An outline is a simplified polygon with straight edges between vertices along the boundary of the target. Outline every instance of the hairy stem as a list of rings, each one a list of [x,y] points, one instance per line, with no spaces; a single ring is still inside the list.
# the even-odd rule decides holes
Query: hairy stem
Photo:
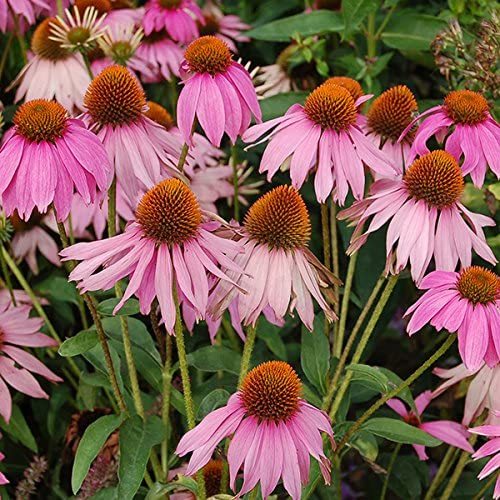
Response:
[[[239,376],[238,383],[238,387],[240,387],[247,374],[249,370],[251,359],[252,354],[255,343],[256,337],[256,326],[249,326],[247,329],[247,335],[242,356]]]
[[[234,220],[239,221],[240,214],[239,193],[239,182],[238,173],[237,152],[237,148],[233,145],[231,148],[231,154],[230,163],[232,167],[233,171],[233,177],[234,199],[233,201],[234,205]]]
[[[382,491],[380,496],[380,500],[385,500],[386,495],[388,488],[390,476],[397,457],[401,448],[402,444],[398,443],[395,448],[392,454],[391,455],[384,481]]]

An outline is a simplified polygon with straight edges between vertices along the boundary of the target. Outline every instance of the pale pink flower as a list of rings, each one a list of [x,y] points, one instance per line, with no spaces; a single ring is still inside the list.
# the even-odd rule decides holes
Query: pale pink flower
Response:
[[[402,136],[420,119],[425,118],[417,130],[412,146],[409,160],[413,161],[416,155],[421,155],[428,152],[427,141],[434,135],[439,142],[445,141],[444,149],[450,153],[459,161],[463,155],[464,160],[461,167],[464,175],[469,174],[477,187],[482,187],[488,164],[497,177],[500,177],[500,130],[498,124],[490,114],[488,102],[481,94],[468,90],[459,90],[448,93],[442,105],[432,107],[420,115],[409,124]]]
[[[57,347],[57,342],[39,331],[44,322],[41,318],[29,317],[31,306],[27,305],[14,306],[9,303],[0,305],[0,414],[8,424],[10,419],[12,407],[12,400],[7,384],[16,390],[31,397],[49,399],[47,395],[33,375],[38,374],[52,382],[62,382],[62,380],[34,356],[18,347]]]
[[[23,25],[23,28],[33,25],[35,23],[37,15],[42,11],[46,11],[50,10],[50,6],[43,0],[0,0],[0,32],[4,33],[15,29],[15,21],[14,19],[16,16]]]
[[[140,7],[136,8],[113,8],[108,12],[104,21],[104,25],[109,27],[124,25],[130,25],[139,26],[142,22],[144,15],[144,7]]]
[[[478,266],[473,266],[463,269],[460,273],[441,271],[433,271],[423,279],[418,288],[427,290],[415,304],[408,309],[405,315],[412,315],[407,328],[408,334],[412,335],[428,323],[438,330],[445,329],[451,332],[457,332],[458,336],[459,349],[462,360],[469,370],[478,370],[485,361],[491,368],[500,362],[500,279],[495,273]]]
[[[105,240],[73,245],[60,253],[64,260],[83,260],[70,275],[70,280],[79,281],[81,292],[110,289],[120,278],[130,277],[129,284],[120,303],[115,307],[115,312],[119,310],[128,298],[135,294],[139,300],[142,314],[149,313],[153,299],[157,298],[164,323],[168,332],[173,334],[176,315],[172,287],[176,287],[180,303],[187,301],[196,312],[196,320],[205,319],[209,293],[209,281],[212,277],[232,281],[218,266],[222,265],[238,273],[242,272],[232,259],[242,249],[240,244],[220,237],[213,233],[219,224],[203,218],[198,202],[190,189],[179,179],[169,179],[163,181],[147,192],[140,202],[136,212],[136,220],[128,225],[123,234]]]
[[[165,30],[173,40],[186,45],[199,36],[197,21],[203,24],[203,16],[201,10],[194,0],[149,0],[145,7],[145,12],[143,20],[143,25],[146,35],[150,34],[154,31],[160,31]]]
[[[186,475],[192,475],[208,463],[216,447],[224,438],[232,436],[228,451],[228,457],[231,490],[235,491],[235,480],[243,466],[243,485],[237,496],[242,496],[252,490],[260,482],[262,497],[267,499],[282,478],[284,487],[293,500],[301,499],[301,485],[309,482],[310,455],[317,460],[326,484],[330,483],[330,462],[324,453],[321,432],[326,433],[334,447],[332,426],[326,414],[308,403],[300,397],[301,381],[291,366],[281,361],[270,361],[260,365],[249,372],[238,391],[230,397],[227,405],[210,413],[192,430],[182,437],[175,452],[181,456],[193,452],[186,471]]]
[[[366,242],[369,235],[389,222],[386,243],[387,264],[386,271],[398,275],[410,262],[412,278],[418,283],[423,277],[433,257],[437,270],[454,271],[459,263],[463,266],[470,266],[472,257],[472,250],[488,262],[496,263],[496,258],[486,242],[482,227],[496,224],[491,218],[469,211],[460,201],[464,186],[462,173],[458,164],[451,154],[438,150],[427,154],[416,160],[406,171],[402,177],[378,180],[373,184],[368,198],[354,203],[351,207],[339,213],[339,219],[348,219],[357,225],[352,237],[348,251],[349,255],[355,252]],[[366,230],[364,225],[371,217],[371,222]]]
[[[106,191],[111,181],[111,166],[100,140],[86,128],[83,120],[68,118],[66,109],[56,102],[41,99],[27,102],[19,107],[13,119],[14,125],[5,135],[0,151],[0,193],[6,214],[11,215],[16,209],[21,219],[28,220],[35,208],[41,213],[46,212],[52,203],[55,208],[58,220],[62,221],[68,217],[74,191],[79,194],[87,204],[94,201],[99,191]]]
[[[474,370],[469,370],[463,363],[453,368],[449,369],[435,368],[433,373],[446,381],[433,391],[432,395],[435,399],[449,388],[465,379],[471,379],[467,389],[462,424],[468,426],[483,413],[484,409],[488,409],[489,413],[485,424],[500,425],[500,413],[496,416],[495,412],[500,412],[500,365],[498,364],[492,367],[484,364],[479,368]]]
[[[267,65],[259,68],[255,77],[255,89],[259,100],[264,99],[282,93],[287,93],[297,89],[291,78],[284,67],[277,63],[271,65]]]
[[[151,188],[163,178],[162,169],[166,169],[170,175],[177,173],[175,158],[179,153],[178,141],[162,127],[144,114],[147,109],[145,94],[138,80],[123,66],[114,65],[105,69],[93,80],[86,93],[84,103],[87,110],[82,117],[91,130],[95,132],[103,144],[114,167],[117,180],[132,204],[141,192]]]
[[[450,445],[471,453],[474,451],[468,440],[469,435],[466,427],[456,422],[445,420],[423,422],[422,417],[425,410],[432,400],[432,395],[431,391],[425,391],[415,398],[415,405],[418,413],[411,410],[407,410],[406,406],[398,399],[390,399],[386,404],[393,410],[401,416],[405,422],[418,428],[426,432],[430,435]],[[420,460],[428,460],[424,445],[412,445]]]
[[[489,437],[490,439],[487,443],[480,447],[472,456],[475,461],[491,455],[494,455],[485,466],[478,475],[478,479],[482,480],[499,469],[500,467],[500,425],[485,425],[469,429],[469,432],[480,435]],[[493,499],[496,500],[500,498],[500,474],[496,481],[493,495]]]
[[[49,262],[58,267],[61,265],[58,253],[59,251],[58,245],[53,237],[47,229],[46,222],[53,215],[41,216],[36,210],[29,220],[25,222],[19,218],[15,212],[10,218],[10,220],[15,230],[11,243],[13,256],[18,261],[26,260],[27,263],[33,274],[37,275],[39,271],[37,260],[37,252],[39,251]]]
[[[307,246],[311,235],[310,219],[305,203],[296,189],[290,186],[279,186],[257,200],[247,213],[239,242],[245,249],[244,253],[236,256],[235,262],[247,272],[236,277],[229,269],[227,274],[244,289],[248,290],[246,294],[238,294],[238,289],[229,283],[219,282],[211,297],[211,314],[217,319],[216,311],[224,311],[233,300],[237,300],[239,317],[244,325],[255,325],[264,308],[269,307],[277,318],[282,319],[287,314],[296,310],[300,318],[307,328],[312,330],[314,317],[313,297],[331,321],[337,318],[330,305],[334,299],[332,285],[338,281],[333,274],[320,263]]]
[[[203,36],[210,35],[215,36],[225,42],[229,48],[234,53],[238,53],[236,43],[249,42],[250,38],[241,33],[250,29],[249,25],[245,23],[237,15],[225,15],[217,5],[212,0],[207,0],[202,10],[204,23],[199,25],[200,35]]]
[[[191,43],[185,53],[185,60],[182,64],[181,70],[184,86],[180,94],[177,106],[177,115],[178,125],[185,142],[191,145],[193,124],[196,117],[212,145],[219,146],[225,131],[234,145],[237,137],[247,130],[253,115],[257,121],[261,121],[262,115],[250,74],[241,64],[233,60],[228,47],[224,42],[213,36],[204,36]]]
[[[9,481],[4,474],[0,472],[0,485],[4,485],[9,484]],[[4,454],[0,452],[0,462],[4,460],[5,459],[5,455]]]
[[[350,187],[356,200],[364,196],[365,177],[364,168],[365,164],[377,173],[388,176],[397,172],[384,155],[364,134],[357,125],[358,115],[358,106],[372,96],[366,95],[354,100],[351,94],[345,87],[326,82],[309,94],[304,105],[296,104],[290,107],[284,116],[251,127],[242,137],[245,142],[253,142],[271,129],[275,129],[259,142],[270,140],[261,160],[260,172],[266,172],[270,181],[280,167],[289,167],[293,187],[301,188],[309,173],[316,170],[314,184],[317,200],[323,204],[332,192],[335,201],[343,206]]]
[[[23,99],[27,101],[35,99],[55,99],[71,113],[82,109],[83,97],[86,89],[90,82],[90,77],[86,68],[81,54],[72,52],[62,47],[60,43],[50,39],[52,32],[51,24],[58,23],[57,18],[46,18],[35,29],[31,42],[31,47],[33,55],[12,83],[9,89],[18,85],[15,98],[15,103]]]

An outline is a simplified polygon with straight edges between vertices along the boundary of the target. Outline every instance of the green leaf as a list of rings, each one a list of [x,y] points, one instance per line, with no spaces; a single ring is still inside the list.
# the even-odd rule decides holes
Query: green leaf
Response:
[[[15,403],[12,407],[12,411],[9,425],[2,419],[0,419],[0,428],[5,432],[16,442],[20,443],[37,454],[38,450],[36,441],[19,407]]]
[[[326,378],[329,371],[330,363],[330,348],[328,339],[324,333],[324,315],[317,315],[314,322],[314,328],[311,333],[303,326],[302,330],[301,345],[301,366],[307,378],[323,396],[326,392]]]
[[[76,356],[88,351],[97,345],[99,341],[97,331],[94,329],[82,330],[76,335],[65,340],[59,347],[58,352],[62,357],[71,357]]]
[[[386,368],[382,367],[377,367],[381,372],[385,374],[385,375],[389,381],[390,390],[391,390],[403,384],[403,380],[396,374],[390,370]],[[407,387],[400,391],[397,397],[407,403],[410,407],[413,412],[418,413],[413,396],[410,389]]]
[[[257,329],[259,338],[263,340],[266,344],[270,351],[277,357],[282,360],[287,360],[287,354],[286,347],[281,337],[281,328],[268,322],[264,317],[259,320],[258,328]]]
[[[150,416],[145,422],[137,415],[125,421],[120,431],[120,454],[118,494],[118,498],[123,499],[133,499],[141,484],[145,473],[147,464],[152,447],[160,443],[163,439],[165,432],[162,422],[157,416]]]
[[[420,13],[411,9],[407,9],[400,12],[392,17],[382,35],[383,42],[389,47],[403,51],[430,50],[430,46],[436,35],[446,27],[446,22],[435,16]]]
[[[36,284],[34,288],[40,295],[47,298],[51,302],[55,301],[72,303],[78,305],[79,301],[78,296],[79,295],[74,284],[69,282],[65,277],[59,276],[49,276],[49,277]]]
[[[500,200],[500,182],[496,182],[496,183],[491,184],[487,187],[488,191],[492,193],[494,196],[496,200]]]
[[[308,94],[307,92],[289,92],[275,95],[260,101],[260,104],[263,115],[263,120],[266,121],[281,116],[294,104],[299,103],[303,103]]]
[[[361,364],[351,364],[345,369],[352,372],[352,381],[357,382],[368,388],[379,392],[382,394],[389,392],[389,381],[387,377],[379,368]]]
[[[97,308],[98,312],[105,316],[132,316],[139,313],[140,311],[139,303],[137,299],[131,298],[126,301],[119,311],[117,311],[114,315],[113,311],[116,306],[120,301],[122,299],[116,298],[110,298],[99,303]]]
[[[166,494],[175,490],[178,489],[191,491],[196,496],[198,492],[198,487],[196,481],[192,478],[185,476],[179,475],[178,480],[165,484],[159,483],[155,483],[146,496],[145,500],[163,500],[166,496]],[[230,496],[229,498],[235,498]]]
[[[119,427],[122,422],[122,416],[118,415],[107,415],[100,418],[88,426],[84,433],[77,450],[74,461],[71,480],[72,490],[75,495],[79,491],[92,463],[97,456],[103,446],[110,435]]]
[[[239,374],[241,359],[241,355],[224,346],[205,346],[187,355],[187,358],[190,365],[202,371],[213,372],[224,370],[234,374]]]
[[[378,9],[378,0],[342,0],[342,9],[344,25],[343,39],[349,38],[357,29],[366,17],[369,14]]]
[[[361,428],[361,429],[383,438],[396,442],[406,444],[414,444],[428,446],[432,447],[440,445],[441,441],[431,436],[422,430],[397,419],[382,417],[369,419]]]
[[[226,404],[230,396],[229,392],[224,389],[218,389],[214,390],[204,397],[199,406],[196,418],[201,421],[204,417],[212,411],[221,407]]]
[[[362,430],[353,437],[350,444],[365,458],[372,462],[374,462],[377,458],[379,449],[377,440],[372,434],[364,430]]]
[[[322,33],[340,32],[343,28],[343,22],[341,13],[324,10],[318,10],[308,13],[304,13],[277,20],[258,27],[246,32],[246,36],[259,40],[288,42],[294,36],[298,34],[304,37],[312,36]]]

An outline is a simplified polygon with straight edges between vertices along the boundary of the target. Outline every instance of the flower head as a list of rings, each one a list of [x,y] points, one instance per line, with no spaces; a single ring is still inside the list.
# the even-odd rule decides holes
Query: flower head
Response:
[[[192,42],[185,51],[185,60],[182,64],[181,68],[185,75],[183,88],[180,94],[177,109],[178,123],[185,142],[191,144],[192,128],[196,116],[211,143],[218,147],[225,131],[233,143],[249,126],[252,114],[260,123],[262,115],[250,75],[242,65],[233,60],[227,44],[214,36],[204,36]]]
[[[386,245],[387,261],[387,270],[394,274],[399,273],[410,262],[412,277],[417,283],[421,280],[433,257],[437,270],[454,271],[459,261],[462,266],[470,266],[473,250],[484,259],[492,263],[496,262],[495,257],[485,240],[482,226],[494,225],[494,221],[488,217],[470,212],[459,201],[464,188],[464,182],[460,168],[454,157],[445,151],[436,150],[417,159],[406,171],[402,178],[379,180],[373,184],[370,195],[367,199],[357,202],[339,214],[339,219],[348,219],[357,224],[348,250],[350,254],[362,246],[370,234],[389,222]],[[373,217],[367,230],[363,233],[364,222]]]
[[[500,175],[500,130],[498,124],[490,114],[488,102],[480,93],[468,90],[457,90],[448,94],[442,104],[431,108],[413,120],[402,134],[403,138],[413,126],[416,121],[425,118],[417,130],[412,146],[409,160],[412,161],[415,156],[427,153],[429,150],[426,144],[429,139],[435,135],[439,142],[445,141],[444,149],[453,155],[458,161],[463,157],[462,170],[464,175],[470,174],[475,185],[479,187],[483,185],[488,164],[498,178]]]
[[[362,88],[358,81],[353,79],[349,77],[341,76],[335,76],[327,79],[325,83],[331,84],[335,85],[340,86],[348,90],[354,100],[356,101],[365,94],[364,93]]]
[[[8,424],[12,409],[12,399],[7,385],[26,395],[36,398],[49,398],[33,375],[37,374],[52,382],[61,382],[62,380],[33,355],[25,351],[19,347],[52,347],[57,346],[57,342],[39,331],[44,321],[40,318],[29,318],[31,306],[27,305],[14,306],[10,303],[2,303],[0,309],[0,414]]]
[[[243,136],[244,142],[253,142],[271,129],[276,128],[262,140],[269,140],[269,144],[265,151],[261,161],[260,172],[267,172],[269,181],[281,166],[289,166],[292,183],[296,188],[300,188],[310,172],[315,171],[314,185],[318,201],[323,203],[332,192],[335,200],[343,205],[350,187],[356,199],[363,198],[365,181],[364,163],[381,175],[394,175],[395,169],[384,156],[360,130],[357,125],[359,105],[371,96],[362,96],[355,101],[347,88],[333,83],[326,82],[310,93],[303,106],[296,104],[291,107],[284,116],[250,128]]]
[[[218,443],[227,436],[233,435],[228,451],[231,489],[235,490],[235,483],[239,470],[243,466],[243,484],[238,496],[248,493],[260,482],[262,497],[267,498],[275,488],[282,477],[285,488],[293,500],[299,500],[301,495],[301,483],[305,484],[309,480],[310,454],[317,460],[326,483],[330,482],[330,463],[323,451],[321,432],[327,433],[333,445],[333,432],[327,415],[309,404],[301,398],[301,381],[291,366],[281,361],[271,361],[262,364],[250,371],[244,380],[241,387],[229,400],[226,406],[212,412],[194,429],[188,432],[179,442],[176,453],[181,456],[194,451],[185,474],[191,475],[202,468],[209,460]]]
[[[472,456],[475,461],[491,455],[494,455],[480,472],[478,476],[478,479],[482,480],[499,469],[500,467],[500,425],[484,425],[468,429],[471,433],[489,437],[489,441],[478,449]],[[496,500],[500,498],[500,475],[496,481],[493,495],[493,499]]]
[[[444,328],[450,332],[457,332],[460,355],[467,369],[477,371],[485,361],[491,367],[500,362],[500,279],[494,272],[478,266],[466,267],[459,273],[454,272],[434,271],[424,278],[419,287],[427,292],[407,311],[406,315],[413,314],[407,329],[411,336],[425,325],[429,323],[439,330]]]
[[[0,179],[0,192],[7,215],[11,215],[16,210],[21,219],[28,220],[36,206],[40,213],[46,212],[50,204],[54,204],[59,221],[68,217],[74,190],[78,193],[87,205],[95,200],[97,192],[106,190],[111,182],[111,167],[105,151],[101,143],[95,135],[87,129],[81,120],[69,118],[65,109],[57,102],[40,99],[27,102],[19,107],[13,119],[14,125],[5,135],[4,141],[0,149],[0,161],[3,173]]]
[[[412,410],[407,410],[404,404],[398,399],[391,399],[387,401],[387,405],[402,417],[405,422],[418,428],[426,432],[432,436],[450,445],[471,453],[474,451],[468,440],[469,435],[467,429],[459,423],[447,420],[442,420],[427,422],[422,421],[423,413],[432,400],[432,395],[431,391],[426,391],[415,398],[416,413]],[[420,460],[428,460],[424,445],[412,445]]]
[[[181,180],[167,179],[156,185],[145,194],[138,205],[135,221],[129,224],[123,234],[104,240],[74,245],[62,251],[63,260],[75,259],[85,261],[76,267],[69,277],[79,283],[79,287],[83,292],[91,290],[107,290],[125,276],[130,276],[130,281],[122,299],[116,307],[115,312],[120,309],[128,298],[135,294],[139,299],[142,314],[149,313],[153,299],[157,297],[162,317],[169,333],[173,333],[176,315],[173,290],[174,285],[181,304],[185,302],[195,311],[197,321],[206,317],[209,290],[212,279],[233,282],[218,266],[223,265],[239,274],[241,270],[232,260],[241,249],[241,245],[236,242],[223,239],[214,233],[218,225],[204,217],[194,194]]]
[[[250,208],[246,215],[240,241],[245,249],[245,253],[236,257],[236,262],[249,274],[234,277],[235,281],[249,293],[237,295],[237,289],[230,285],[222,282],[215,289],[212,298],[212,309],[217,310],[225,309],[233,300],[237,300],[239,316],[244,325],[255,324],[259,316],[266,307],[270,308],[276,318],[282,319],[287,312],[292,313],[295,309],[306,326],[312,330],[314,316],[313,297],[331,320],[337,318],[329,305],[333,302],[332,285],[338,281],[336,277],[322,265],[307,247],[311,234],[311,228],[308,210],[302,198],[295,188],[288,186],[279,186],[257,200]]]
[[[133,24],[123,24],[125,25],[115,24],[117,25],[108,26],[106,31],[98,41],[100,47],[105,55],[111,59],[116,63],[122,65],[126,65],[133,57],[143,37],[144,33],[141,27],[137,29]]]

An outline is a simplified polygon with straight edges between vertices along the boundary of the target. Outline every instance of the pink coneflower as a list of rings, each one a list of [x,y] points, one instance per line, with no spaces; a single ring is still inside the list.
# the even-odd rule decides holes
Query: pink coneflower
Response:
[[[176,453],[181,456],[193,452],[185,474],[192,475],[208,463],[218,443],[228,436],[233,435],[228,451],[228,457],[231,490],[235,491],[235,481],[241,467],[243,467],[243,484],[238,496],[242,496],[250,491],[260,482],[262,497],[267,499],[282,477],[284,487],[293,500],[299,500],[301,496],[301,485],[309,481],[310,455],[317,460],[326,484],[330,483],[330,463],[323,451],[321,432],[327,433],[334,447],[333,434],[330,422],[326,414],[301,399],[302,384],[292,367],[283,361],[271,361],[262,364],[251,370],[245,378],[239,391],[231,396],[226,406],[212,412],[196,427],[185,435],[179,442]]]
[[[329,320],[337,319],[330,305],[334,299],[332,285],[339,280],[321,264],[308,248],[311,232],[310,218],[305,203],[296,189],[290,186],[279,186],[257,200],[250,208],[246,215],[239,242],[245,248],[245,252],[234,259],[249,275],[233,276],[232,272],[227,273],[248,293],[239,295],[237,289],[225,282],[220,282],[214,291],[211,302],[214,310],[225,310],[234,299],[238,301],[239,316],[244,325],[255,325],[264,308],[269,306],[278,319],[295,310],[308,329],[312,330],[314,317],[313,297],[324,311]]]
[[[283,164],[289,167],[293,186],[300,188],[311,171],[317,167],[314,184],[317,200],[324,203],[332,191],[334,199],[340,204],[344,203],[350,187],[356,200],[363,198],[365,182],[364,163],[379,174],[387,176],[395,174],[395,170],[383,153],[368,139],[356,124],[358,117],[358,106],[372,96],[367,95],[354,100],[349,90],[342,86],[326,82],[309,94],[304,105],[295,104],[281,117],[250,128],[243,136],[244,142],[252,142],[276,126],[273,131],[261,141],[270,139],[261,161],[260,172],[266,172],[269,181]]]
[[[3,304],[0,308],[0,414],[8,424],[10,419],[12,407],[12,400],[7,384],[18,391],[35,398],[49,398],[32,374],[38,374],[52,382],[62,382],[62,380],[34,356],[16,346],[35,347],[52,347],[57,346],[57,342],[39,331],[43,323],[41,318],[29,318],[31,306],[27,305],[19,305],[15,307],[10,304]]]
[[[14,30],[16,25],[15,20],[16,16],[23,25],[31,26],[35,23],[37,15],[43,10],[48,11],[50,10],[50,6],[43,0],[0,0],[0,32],[4,33],[11,30]]]
[[[406,132],[411,128],[416,121],[426,117],[417,130],[411,150],[410,161],[417,155],[426,154],[429,150],[426,144],[429,138],[435,136],[441,142],[446,139],[444,149],[452,154],[459,161],[463,155],[462,171],[465,175],[470,173],[475,186],[482,187],[488,164],[496,176],[500,178],[500,128],[489,112],[489,104],[481,94],[468,90],[458,90],[448,93],[442,105],[432,107],[420,115],[407,127]]]
[[[404,85],[398,85],[387,90],[374,100],[367,114],[366,130],[368,137],[372,138],[378,147],[390,158],[393,165],[402,173],[404,165],[409,165],[411,144],[414,136],[413,132],[409,132],[402,141],[398,142],[399,137],[411,122],[418,111],[417,101],[409,88]]]
[[[27,102],[34,99],[55,99],[71,113],[78,109],[82,109],[83,97],[86,89],[90,82],[90,77],[85,66],[82,56],[62,47],[60,43],[52,40],[52,25],[58,24],[57,18],[47,18],[42,21],[35,30],[31,42],[33,56],[12,83],[11,87],[20,85],[16,92],[15,101],[17,102],[24,98]]]
[[[339,213],[339,219],[348,219],[357,224],[348,249],[349,254],[355,253],[365,242],[370,234],[389,222],[386,245],[387,261],[386,270],[396,275],[410,263],[412,278],[418,283],[423,277],[433,256],[437,270],[454,271],[460,261],[462,266],[470,266],[473,250],[484,259],[492,263],[497,262],[485,239],[482,227],[494,225],[494,221],[488,217],[470,212],[459,201],[464,188],[464,182],[460,168],[454,157],[445,151],[437,150],[420,157],[408,168],[403,176],[395,179],[382,179],[373,184],[370,195],[367,199],[356,202],[349,208]],[[365,221],[374,216],[368,228],[363,233]]]
[[[493,272],[478,266],[473,266],[463,269],[460,273],[440,271],[434,271],[423,279],[419,287],[428,291],[405,313],[412,316],[407,328],[408,334],[412,335],[428,323],[440,330],[444,328],[450,332],[457,332],[461,358],[468,370],[478,370],[484,361],[491,367],[500,362],[500,278]]]
[[[450,445],[472,453],[473,449],[468,440],[468,432],[465,426],[453,421],[445,420],[426,422],[422,422],[422,416],[425,410],[432,400],[432,395],[431,391],[425,391],[415,399],[415,404],[417,413],[407,409],[403,403],[398,399],[391,399],[387,401],[387,405],[402,417],[405,422],[418,428],[426,432],[432,436]],[[420,460],[428,460],[424,445],[412,445]]]
[[[250,29],[249,25],[245,23],[236,15],[224,15],[218,6],[212,1],[208,0],[202,10],[204,23],[200,23],[199,27],[200,35],[203,36],[210,35],[215,36],[225,42],[229,48],[234,53],[238,53],[236,43],[249,42],[250,38],[241,33]]]
[[[14,126],[6,133],[0,152],[0,193],[5,211],[9,217],[16,209],[21,219],[28,220],[35,207],[42,213],[46,212],[50,204],[54,204],[58,219],[62,221],[68,217],[74,190],[88,203],[95,201],[98,192],[107,190],[111,181],[111,167],[105,151],[101,143],[95,135],[87,129],[81,120],[68,118],[66,110],[57,102],[40,99],[27,102],[19,107],[13,119]]]
[[[496,364],[493,368],[485,364],[481,367],[475,370],[469,370],[463,363],[453,368],[449,369],[436,368],[432,372],[446,381],[433,391],[432,396],[436,398],[452,386],[466,379],[471,379],[467,389],[462,425],[468,426],[483,413],[484,409],[490,410],[485,424],[500,425],[500,365]]]
[[[0,485],[10,484],[9,483],[9,481],[4,474],[0,472]],[[5,455],[2,453],[0,453],[0,462],[4,460],[5,459]],[[0,436],[1,438],[1,434]]]
[[[191,140],[193,124],[196,116],[208,139],[213,144],[218,147],[225,131],[234,144],[238,136],[246,131],[250,123],[252,114],[260,123],[262,116],[250,75],[244,67],[233,59],[226,43],[213,36],[205,36],[196,40],[189,45],[185,53],[185,60],[182,64],[181,71],[184,75],[184,86],[180,94],[177,107],[177,120],[185,142],[191,144]]]
[[[232,262],[234,255],[242,250],[240,244],[219,237],[213,232],[219,224],[203,219],[202,211],[192,191],[179,179],[169,179],[161,182],[145,194],[138,205],[135,221],[128,225],[123,234],[101,241],[76,244],[62,251],[63,260],[73,259],[82,261],[69,276],[73,280],[80,281],[79,287],[83,292],[109,289],[120,279],[129,276],[130,281],[122,299],[115,309],[119,310],[128,298],[135,294],[139,299],[142,314],[149,313],[153,299],[157,297],[162,317],[168,332],[172,334],[176,317],[172,289],[175,284],[181,305],[185,300],[196,312],[197,320],[205,319],[209,292],[209,278],[214,276],[222,280],[230,280],[226,274],[219,269],[217,265],[223,265],[238,273],[240,268]],[[96,272],[102,266],[103,270]]]
[[[146,35],[150,34],[154,31],[160,31],[165,30],[173,40],[186,45],[199,36],[197,21],[203,23],[203,13],[194,0],[149,0],[145,7],[145,12],[143,20],[143,25]]]
[[[11,243],[13,256],[17,260],[26,260],[27,263],[33,274],[37,275],[39,271],[37,260],[37,252],[39,251],[48,261],[57,266],[61,265],[58,253],[59,251],[57,243],[44,226],[44,219],[51,216],[42,216],[35,210],[30,219],[26,222],[20,219],[15,211],[10,218],[10,220],[15,230]]]
[[[143,114],[147,109],[145,93],[137,79],[123,66],[114,65],[103,70],[90,84],[84,99],[84,104],[87,110],[82,117],[102,142],[114,166],[117,180],[131,201],[134,202],[137,195],[143,190],[147,190],[161,180],[161,169],[166,166],[173,172],[177,171],[171,155],[179,155],[177,143],[173,143],[165,129]]]
[[[488,442],[479,448],[472,456],[474,460],[481,459],[491,455],[494,455],[485,466],[478,475],[478,479],[482,480],[499,469],[500,467],[500,425],[485,425],[469,429],[469,432],[480,435],[487,436],[491,439]],[[493,495],[493,499],[496,500],[500,498],[500,474],[496,481]]]

